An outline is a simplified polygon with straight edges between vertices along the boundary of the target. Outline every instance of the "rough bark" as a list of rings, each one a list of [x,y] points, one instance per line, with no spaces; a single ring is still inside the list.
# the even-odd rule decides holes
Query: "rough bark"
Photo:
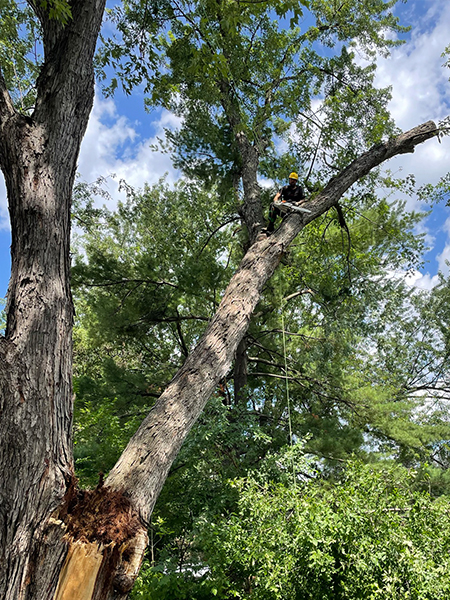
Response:
[[[230,369],[236,350],[247,329],[251,315],[259,299],[263,287],[277,266],[283,253],[304,226],[331,208],[352,184],[386,160],[398,154],[414,151],[415,146],[436,135],[438,131],[434,123],[430,121],[411,130],[386,143],[376,145],[353,162],[341,173],[330,181],[323,191],[308,203],[311,213],[305,218],[301,214],[295,213],[285,218],[282,225],[271,237],[260,239],[249,249],[228,286],[218,310],[200,341],[131,440],[117,463],[108,476],[105,484],[112,489],[123,490],[144,521],[148,521],[169,469],[185,438],[218,383]]]
[[[79,149],[92,106],[94,92],[93,55],[104,8],[105,0],[78,0],[71,3],[73,18],[66,27],[48,19],[40,3],[36,3],[44,34],[44,64],[37,82],[37,99],[34,113],[28,117],[15,111],[0,74],[0,166],[5,176],[12,231],[11,260],[11,277],[8,292],[6,337],[0,343],[0,470],[2,477],[0,492],[0,597],[4,600],[52,598],[68,545],[62,539],[65,527],[50,516],[62,504],[72,476],[72,346],[71,337],[73,309],[69,285],[70,202]]]

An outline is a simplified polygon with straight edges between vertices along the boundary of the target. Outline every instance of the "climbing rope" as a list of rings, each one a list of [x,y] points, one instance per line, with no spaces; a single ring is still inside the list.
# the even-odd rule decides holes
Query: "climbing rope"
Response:
[[[291,409],[288,374],[287,363],[286,340],[285,330],[284,313],[284,307],[282,307],[281,315],[282,333],[283,344],[284,362],[285,377],[286,391],[286,395],[288,415],[289,435],[289,439],[291,450],[291,457],[294,491],[296,496],[297,480],[293,448],[294,444],[293,439]]]

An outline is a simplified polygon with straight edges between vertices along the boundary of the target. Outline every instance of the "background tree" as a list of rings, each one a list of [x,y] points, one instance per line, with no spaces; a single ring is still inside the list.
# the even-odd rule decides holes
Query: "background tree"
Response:
[[[276,457],[289,441],[289,424],[296,439],[306,437],[305,449],[323,477],[339,481],[348,458],[354,453],[367,462],[394,460],[428,473],[428,486],[435,495],[446,491],[446,444],[448,429],[445,337],[444,297],[436,292],[412,291],[400,277],[401,270],[415,267],[421,261],[422,241],[412,232],[422,216],[405,213],[403,205],[370,198],[363,213],[350,212],[351,249],[334,212],[304,231],[264,290],[246,336],[249,355],[246,387],[236,397],[233,370],[223,379],[177,457],[152,516],[149,558],[157,575],[148,579],[148,593],[160,597],[207,596],[213,584],[207,576],[202,587],[191,571],[210,567],[210,560],[198,544],[198,523],[206,529],[236,511],[239,494],[229,481],[259,471],[268,453]],[[183,360],[182,349],[194,347],[202,330],[197,325],[214,313],[216,303],[207,301],[221,294],[242,250],[231,223],[221,222],[222,198],[212,189],[205,196],[197,186],[183,184],[173,191],[161,185],[139,192],[129,189],[129,200],[113,213],[93,210],[96,219],[89,218],[90,207],[75,217],[85,224],[74,271],[79,323],[75,335],[76,442],[75,455],[77,468],[84,481],[95,485],[99,469],[108,472],[155,395],[153,386],[157,381],[164,388]],[[291,402],[289,422],[286,402],[283,323],[287,340],[286,353]],[[173,213],[172,227],[167,229],[166,210]],[[192,190],[199,199],[200,211],[192,201]],[[166,290],[161,302],[161,287]]]
[[[259,5],[249,3],[234,5],[223,2],[175,2],[158,6],[160,18],[169,20],[171,29],[161,40],[164,62],[154,77],[142,68],[138,52],[130,55],[127,50],[136,43],[136,30],[140,30],[139,49],[145,54],[146,25],[136,8],[140,3],[130,3],[126,9],[120,7],[111,14],[122,34],[119,44],[110,39],[102,54],[104,64],[121,62],[125,89],[129,89],[131,70],[133,83],[143,81],[149,93],[149,105],[160,104],[183,117],[183,127],[174,134],[166,132],[175,147],[176,164],[188,173],[211,180],[218,177],[236,193],[241,185],[244,196],[241,212],[252,242],[264,223],[257,173],[267,170],[272,177],[279,159],[275,146],[278,137],[291,127],[299,127],[306,140],[299,162],[302,167],[308,163],[312,166],[319,146],[335,169],[349,162],[364,145],[380,141],[382,135],[393,132],[386,107],[388,91],[373,88],[374,64],[364,69],[357,65],[352,45],[357,44],[372,57],[400,43],[385,35],[386,31],[404,31],[390,10],[395,3],[357,1],[340,5],[324,0],[310,5],[306,2],[276,1]],[[325,97],[320,116],[313,109],[313,99]],[[311,177],[312,183],[323,182],[331,176],[323,171],[320,178]],[[289,173],[289,164],[286,159],[283,166]],[[340,155],[345,162],[337,162]]]
[[[448,593],[448,537],[442,512],[448,505],[447,497],[434,501],[427,492],[413,490],[418,477],[402,468],[375,468],[352,463],[339,484],[327,487],[312,478],[294,484],[281,469],[281,482],[266,482],[260,477],[234,482],[241,492],[239,508],[229,520],[205,526],[199,521],[196,541],[210,558],[211,574],[193,590],[209,585],[211,592],[219,598],[252,597],[268,600],[304,597],[310,600],[322,598],[374,599],[381,594],[384,598],[445,598]],[[143,593],[140,598],[157,598]]]

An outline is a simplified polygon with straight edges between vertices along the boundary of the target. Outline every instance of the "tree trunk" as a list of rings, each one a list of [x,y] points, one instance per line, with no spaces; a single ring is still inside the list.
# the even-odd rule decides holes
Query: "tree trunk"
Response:
[[[221,91],[222,105],[229,123],[233,132],[237,149],[241,159],[240,169],[244,195],[244,202],[242,208],[242,214],[248,233],[250,245],[254,243],[259,233],[263,227],[264,221],[262,206],[260,198],[260,188],[257,181],[259,162],[259,158],[260,150],[255,143],[253,145],[244,131],[245,128],[241,119],[238,105],[234,98],[232,89],[228,81],[223,80],[217,83]]]
[[[245,398],[244,389],[247,384],[248,374],[247,338],[245,335],[238,345],[236,350],[233,374],[234,398],[236,406],[245,403]]]
[[[104,7],[104,0],[79,0],[71,3],[73,18],[66,27],[48,17],[38,1],[35,8],[43,28],[45,60],[37,84],[36,106],[31,117],[20,114],[14,109],[0,72],[0,165],[5,176],[12,231],[11,259],[12,269],[8,295],[6,336],[0,340],[0,471],[2,475],[0,490],[0,596],[1,600],[52,599],[67,548],[67,542],[62,539],[65,529],[61,521],[51,516],[64,504],[67,491],[73,485],[72,430],[72,331],[73,309],[70,291],[70,213],[71,195],[79,150],[93,102],[94,84],[92,61]]]

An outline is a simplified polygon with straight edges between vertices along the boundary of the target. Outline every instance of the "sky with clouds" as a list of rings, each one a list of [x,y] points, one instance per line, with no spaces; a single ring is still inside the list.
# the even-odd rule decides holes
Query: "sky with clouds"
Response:
[[[410,0],[397,3],[395,11],[403,24],[412,26],[407,43],[392,50],[390,58],[378,60],[377,84],[381,87],[392,86],[391,112],[398,126],[405,131],[430,119],[437,122],[450,114],[450,70],[443,67],[444,59],[441,54],[450,43],[450,2],[439,0]],[[128,98],[105,99],[97,94],[89,124],[81,149],[78,170],[83,181],[92,182],[98,178],[114,174],[116,178],[108,180],[109,191],[116,199],[118,182],[121,178],[134,187],[141,187],[146,183],[156,183],[166,172],[169,181],[174,181],[179,175],[173,168],[168,155],[150,149],[164,133],[164,127],[177,127],[177,119],[166,111],[145,112],[141,94],[136,93]],[[450,208],[438,204],[433,210],[424,227],[430,249],[423,272],[412,274],[409,279],[411,285],[427,289],[436,283],[438,269],[447,274],[450,270],[446,261],[450,259]],[[418,184],[436,181],[450,169],[450,137],[445,137],[440,145],[435,138],[418,147],[414,154],[401,156],[390,161],[389,168],[394,172],[401,170],[403,174],[414,173]],[[6,195],[3,179],[0,175],[0,297],[5,297],[9,275],[9,249],[10,239]],[[417,208],[416,201],[409,199],[409,208]]]

